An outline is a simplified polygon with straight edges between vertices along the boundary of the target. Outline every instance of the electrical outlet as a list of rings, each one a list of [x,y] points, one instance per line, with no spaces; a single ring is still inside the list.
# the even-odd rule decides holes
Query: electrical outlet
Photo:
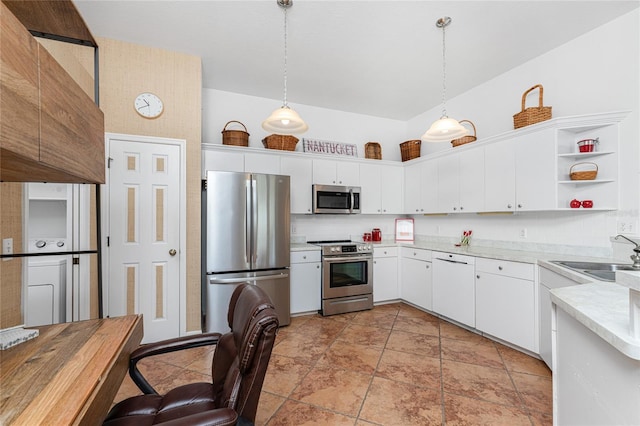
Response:
[[[618,222],[617,227],[617,232],[620,234],[624,234],[622,233],[628,234],[632,234],[635,232],[635,228],[633,222]]]
[[[2,254],[13,254],[13,238],[6,238],[2,240]],[[5,258],[4,261],[11,260],[11,258]]]
[[[295,235],[297,232],[297,228],[296,226],[292,224],[291,227],[291,234]]]
[[[521,230],[520,228],[520,237],[523,238],[527,238],[527,230],[526,228],[522,228]]]

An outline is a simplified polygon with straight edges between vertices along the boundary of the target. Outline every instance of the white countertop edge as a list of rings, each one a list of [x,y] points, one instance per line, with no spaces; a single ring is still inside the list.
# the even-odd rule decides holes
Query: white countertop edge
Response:
[[[594,282],[587,284],[551,289],[551,299],[553,303],[626,356],[636,360],[640,360],[640,339],[636,339],[630,334],[629,325],[629,293],[627,288],[613,283]]]
[[[636,272],[637,271],[616,271],[616,283],[622,286],[628,287],[628,288],[636,291],[640,291],[640,271]]]

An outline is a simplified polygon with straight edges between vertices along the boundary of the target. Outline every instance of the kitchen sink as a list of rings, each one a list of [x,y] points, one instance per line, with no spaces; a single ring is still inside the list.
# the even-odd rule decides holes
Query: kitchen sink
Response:
[[[550,262],[568,268],[596,279],[604,281],[615,282],[615,271],[638,271],[640,270],[635,268],[630,264],[611,263],[599,262],[588,262],[566,261],[552,261]]]

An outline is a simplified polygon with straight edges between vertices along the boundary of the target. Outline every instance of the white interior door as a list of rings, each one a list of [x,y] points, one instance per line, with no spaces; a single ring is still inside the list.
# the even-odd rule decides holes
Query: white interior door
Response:
[[[180,336],[181,281],[180,265],[181,249],[181,231],[182,151],[181,145],[160,139],[146,138],[142,141],[131,138],[109,138],[108,201],[108,306],[107,311],[109,316],[116,316],[143,313],[144,343]]]

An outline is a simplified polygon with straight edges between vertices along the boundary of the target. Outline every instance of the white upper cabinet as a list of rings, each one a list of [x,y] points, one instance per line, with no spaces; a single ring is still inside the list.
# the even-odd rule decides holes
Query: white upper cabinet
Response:
[[[307,158],[298,158],[283,156],[280,161],[280,172],[281,174],[290,176],[290,191],[291,195],[290,202],[292,214],[311,214],[312,210],[312,160]]]
[[[540,131],[528,133],[510,139],[487,145],[485,149],[485,211],[499,212],[504,211],[529,211],[552,210],[556,207],[556,170],[554,129],[545,129]]]
[[[270,174],[280,174],[280,155],[273,153],[246,153],[244,160],[244,172]]]
[[[358,186],[360,182],[359,175],[359,167],[358,163],[347,161],[340,161],[321,159],[313,159],[313,183],[318,184],[348,186]]]
[[[202,178],[206,179],[206,172],[210,170],[221,171],[240,172],[244,172],[244,153],[240,151],[236,152],[211,149],[203,149],[202,154]]]
[[[403,179],[403,171],[401,167],[395,166],[376,164],[360,164],[360,175],[359,179],[362,192],[361,201],[361,212],[364,214],[402,214]]]
[[[555,129],[546,129],[541,131],[529,133],[518,137],[513,142],[515,146],[515,157],[516,173],[515,177],[516,189],[516,211],[529,211],[552,210],[556,208],[556,164]]]
[[[619,124],[629,112],[612,112],[553,119],[456,148],[447,149],[405,164],[361,159],[346,159],[316,158],[312,155],[207,144],[202,145],[202,177],[209,170],[285,174],[291,176],[291,212],[295,214],[310,214],[312,207],[311,186],[315,184],[346,186],[360,186],[362,190],[361,212],[367,214],[440,214],[486,212],[513,212],[567,210],[572,199],[593,201],[593,210],[616,210],[619,204]],[[571,180],[570,171],[597,170],[596,178]],[[592,152],[580,152],[576,143],[584,139],[599,140]]]
[[[509,139],[495,143],[487,145],[484,150],[485,158],[485,168],[484,177],[485,189],[484,193],[485,211],[494,212],[511,211],[515,211],[515,153],[514,146]]]
[[[413,214],[438,213],[438,169],[436,160],[428,160],[413,164],[405,167],[405,173],[404,210],[405,214]]]
[[[484,193],[485,189],[484,180],[484,147],[473,147],[473,149],[462,150],[438,159],[438,211],[444,213],[455,213],[476,212],[484,210]]]
[[[380,171],[381,167],[376,164],[360,164],[361,200],[361,213],[366,214],[380,214],[382,201]]]
[[[381,179],[381,198],[382,214],[399,214],[403,213],[402,207],[403,185],[403,170],[401,167],[393,166],[382,166],[380,175]]]

